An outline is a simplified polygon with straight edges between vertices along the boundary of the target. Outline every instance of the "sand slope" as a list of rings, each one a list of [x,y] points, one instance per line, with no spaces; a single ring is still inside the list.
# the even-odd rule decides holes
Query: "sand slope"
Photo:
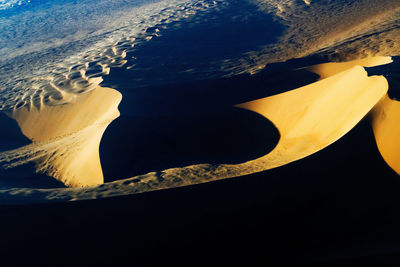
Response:
[[[331,76],[358,65],[364,67],[370,67],[388,64],[393,62],[392,58],[387,56],[381,56],[379,57],[373,57],[355,60],[344,62],[337,63],[333,62],[320,64],[305,68],[306,69],[319,75],[321,80]]]
[[[371,120],[376,142],[379,150],[382,156],[388,165],[400,175],[400,159],[399,155],[400,147],[400,143],[398,139],[400,135],[400,127],[398,123],[400,116],[400,102],[392,99],[391,100],[387,93],[371,111]],[[352,66],[359,65],[366,67],[372,67],[391,63],[393,61],[391,57],[371,57],[373,58],[368,58],[346,62],[338,63],[328,63],[312,66],[307,69],[319,75],[321,79],[334,75],[337,73],[352,67]]]
[[[31,145],[26,147],[20,151],[18,156],[24,156],[28,159],[34,159],[37,165],[37,170],[45,173],[59,180],[68,186],[76,187],[77,186],[97,185],[103,183],[103,175],[99,155],[99,146],[101,138],[106,128],[110,122],[120,115],[117,108],[122,98],[121,94],[113,89],[98,87],[97,89],[85,94],[76,97],[73,103],[59,106],[50,106],[42,105],[40,110],[33,108],[29,109],[25,107],[15,110],[11,115],[18,123],[24,135],[35,142]]]
[[[372,117],[372,125],[375,137],[376,142],[379,150],[382,156],[388,165],[400,175],[400,126],[399,122],[400,116],[400,102],[390,99],[387,94],[374,108],[371,113]]]
[[[358,65],[346,71],[307,86],[281,94],[245,103],[238,106],[258,113],[271,120],[279,130],[281,138],[277,146],[273,151],[263,158],[267,168],[277,167],[317,152],[337,140],[353,128],[385,94],[389,88],[386,79],[378,76],[368,77],[366,71]]]
[[[362,66],[351,67],[347,64],[344,71],[306,86],[280,94],[237,105],[237,107],[257,112],[272,122],[280,132],[280,139],[276,147],[268,154],[254,160],[238,164],[200,164],[145,174],[105,184],[101,187],[93,186],[82,189],[18,189],[1,190],[1,197],[16,199],[22,197],[26,199],[68,200],[89,199],[130,194],[177,187],[245,175],[263,171],[281,166],[308,156],[335,142],[353,128],[385,95],[388,89],[387,80],[382,76],[369,76]],[[88,142],[94,137],[100,139],[107,124],[117,116],[116,109],[121,96],[109,89],[98,89],[89,94],[83,99],[70,106],[47,107],[41,111],[20,111],[13,114],[26,134],[33,138],[45,138],[57,136],[61,133],[52,126],[54,122],[74,120],[67,115],[74,114],[75,108],[81,109],[82,125],[76,122],[69,126],[63,126],[65,132],[77,132],[69,136],[32,145],[0,156],[0,162],[8,157],[21,163],[21,157],[33,158],[38,162],[39,170],[45,171],[60,180],[71,186],[94,185],[101,183],[98,160],[98,142]],[[90,151],[92,162],[98,172],[96,177],[92,177],[83,161],[87,156],[84,151]],[[48,127],[49,134],[45,137],[40,130],[30,130],[28,126],[39,124]],[[91,116],[91,110],[100,109],[96,116]],[[44,122],[47,115],[53,123]],[[93,103],[103,103],[101,107]],[[59,116],[51,115],[52,111]],[[97,124],[98,120],[105,123]],[[89,101],[93,98],[99,101]],[[32,119],[38,123],[31,123]],[[84,177],[90,177],[87,181]]]

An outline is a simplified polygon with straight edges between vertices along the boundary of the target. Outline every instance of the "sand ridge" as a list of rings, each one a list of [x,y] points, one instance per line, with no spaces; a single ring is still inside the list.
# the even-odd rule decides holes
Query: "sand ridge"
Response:
[[[285,164],[317,152],[337,140],[354,127],[385,94],[389,88],[385,77],[368,77],[366,72],[361,66],[357,66],[333,76],[301,88],[281,94],[237,105],[239,107],[254,111],[271,120],[280,132],[281,138],[276,148],[264,158],[267,169]]]
[[[122,98],[121,94],[115,90],[103,87],[99,87],[92,91],[74,98],[74,102],[65,105],[49,106],[43,106],[40,110],[23,107],[12,112],[10,116],[16,120],[24,135],[34,142],[30,145],[16,150],[4,153],[0,158],[9,162],[8,167],[20,165],[30,161],[34,161],[38,172],[44,173],[55,178],[68,186],[74,187],[103,184],[103,175],[99,155],[99,147],[102,135],[110,122],[119,116],[118,106]]]
[[[238,105],[238,107],[254,111],[271,120],[279,130],[281,137],[277,146],[269,154],[254,160],[239,164],[224,164],[218,165],[202,164],[164,170],[104,184],[100,187],[86,187],[82,189],[26,189],[16,189],[2,190],[1,192],[9,196],[19,195],[23,192],[26,198],[44,198],[48,200],[73,200],[106,197],[151,191],[201,183],[222,179],[231,178],[275,168],[300,159],[317,152],[340,138],[354,127],[385,95],[388,89],[387,80],[381,76],[374,76],[368,77],[367,72],[360,66],[355,66],[327,78],[291,91]]]
[[[399,1],[392,0],[378,1],[371,0],[353,1],[346,1],[345,8],[342,2],[328,0],[312,2],[308,5],[302,1],[286,0],[279,1],[271,0],[250,0],[266,13],[277,17],[277,20],[288,27],[285,33],[281,36],[276,44],[268,45],[257,51],[253,51],[243,56],[239,62],[231,62],[233,72],[246,72],[253,73],[259,71],[259,67],[267,65],[268,63],[285,61],[290,59],[311,56],[321,58],[333,62],[339,62],[372,57],[396,55],[400,54],[399,39],[399,21],[400,8]]]
[[[131,16],[122,21],[115,20],[111,24],[122,24],[121,28],[106,31],[105,36],[96,42],[86,49],[60,59],[47,62],[47,60],[57,55],[51,51],[40,57],[48,64],[28,64],[27,59],[23,58],[23,63],[11,63],[13,59],[6,58],[6,68],[17,64],[19,68],[0,72],[0,110],[14,109],[24,106],[35,106],[40,108],[41,104],[54,105],[62,105],[70,100],[64,95],[73,94],[78,95],[92,90],[100,84],[104,76],[109,75],[111,68],[123,68],[131,69],[135,67],[133,54],[138,44],[147,42],[156,37],[160,36],[162,32],[168,25],[193,16],[197,13],[206,11],[224,4],[222,1],[204,0],[189,1],[165,0],[158,3],[150,3],[131,10]],[[0,58],[0,65],[4,63],[4,58]],[[33,51],[22,51],[22,55]],[[131,53],[128,59],[127,53]],[[42,44],[39,49],[46,45]],[[18,17],[13,20],[18,21]],[[33,47],[30,43],[29,48]]]
[[[367,58],[343,62],[334,63],[336,62],[326,63],[315,65],[305,68],[310,71],[319,75],[320,79],[324,79],[358,65],[364,67],[370,67],[382,65],[389,64],[393,62],[392,58],[387,56],[381,56],[377,57]]]
[[[372,125],[376,142],[379,150],[382,156],[388,165],[395,171],[400,175],[400,144],[399,140],[400,132],[400,127],[399,123],[400,115],[400,102],[395,100],[390,99],[387,94],[374,108],[371,113],[371,117]]]

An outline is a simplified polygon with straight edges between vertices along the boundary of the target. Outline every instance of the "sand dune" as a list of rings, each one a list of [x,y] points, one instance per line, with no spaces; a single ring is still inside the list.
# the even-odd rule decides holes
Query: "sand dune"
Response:
[[[68,186],[75,187],[79,186],[98,185],[103,183],[103,175],[99,155],[99,146],[102,135],[110,122],[119,116],[118,107],[122,97],[119,92],[108,88],[99,87],[91,92],[75,97],[73,103],[59,106],[49,106],[43,105],[41,109],[23,107],[15,110],[10,116],[17,121],[24,135],[32,140],[33,144],[18,150],[14,155],[9,157],[7,161],[18,160],[10,165],[16,165],[32,160],[36,162],[38,171],[43,172],[59,180]],[[13,155],[10,151],[7,155]]]
[[[382,156],[389,166],[399,174],[400,174],[400,156],[399,158],[400,144],[397,139],[400,135],[400,128],[398,123],[400,112],[400,102],[392,99],[391,100],[387,93],[371,111],[371,117],[373,130],[378,148]],[[321,79],[331,76],[346,69],[350,68],[355,65],[360,65],[366,67],[372,67],[391,63],[393,60],[389,57],[375,57],[339,63],[328,63],[312,66],[307,69],[319,75]]]
[[[276,148],[263,159],[266,169],[281,166],[314,153],[333,143],[353,128],[385,94],[389,88],[385,77],[368,77],[366,71],[359,65],[348,70],[326,79],[292,91],[238,105],[239,107],[251,110],[258,113],[271,120],[279,130],[281,138]]]
[[[2,190],[2,194],[17,196],[23,194],[27,199],[31,197],[58,200],[64,199],[75,200],[123,195],[182,186],[241,176],[278,167],[311,155],[336,141],[353,128],[385,95],[388,89],[387,80],[382,76],[369,76],[362,66],[350,67],[357,62],[343,64],[325,64],[313,69],[323,70],[327,73],[335,73],[341,68],[345,70],[332,76],[291,91],[237,105],[237,107],[257,112],[272,122],[280,132],[280,139],[276,147],[268,155],[240,164],[223,164],[219,165],[201,164],[169,169],[159,172],[154,172],[97,186],[73,189],[29,190],[14,189]],[[18,110],[13,114],[25,135],[39,142],[27,147],[1,155],[0,161],[7,159],[17,165],[33,159],[38,163],[38,170],[46,172],[70,186],[94,185],[102,183],[101,167],[98,158],[98,143],[107,124],[118,115],[116,108],[121,96],[111,89],[99,88],[89,93],[83,98],[77,98],[75,105],[70,105],[47,107],[40,111],[23,109]],[[390,58],[364,60],[361,64],[368,65],[390,62]],[[71,135],[58,138],[64,133]],[[84,159],[90,159],[86,163]]]
[[[315,65],[307,68],[306,69],[319,75],[321,80],[351,68],[358,65],[364,67],[370,67],[382,65],[392,63],[393,61],[391,57],[386,57],[380,56],[382,57],[374,57],[355,60],[350,61],[346,62],[334,63],[335,62]]]
[[[395,100],[390,99],[387,94],[374,108],[371,113],[372,121],[372,125],[377,145],[380,152],[382,156],[389,166],[399,174],[400,174],[400,143],[399,139],[400,133],[400,126],[399,122],[400,116],[400,102]]]
[[[138,176],[105,184],[100,191],[95,188],[71,192],[53,191],[52,198],[67,198],[78,199],[105,196],[111,196],[143,192],[201,183],[222,179],[236,177],[266,170],[284,165],[317,152],[337,140],[353,128],[387,92],[388,86],[386,79],[380,76],[368,77],[366,72],[360,65],[331,77],[288,92],[238,105],[238,107],[254,111],[262,115],[272,121],[278,129],[281,135],[280,141],[273,151],[263,157],[240,164],[226,164],[218,165],[202,164],[170,169]]]

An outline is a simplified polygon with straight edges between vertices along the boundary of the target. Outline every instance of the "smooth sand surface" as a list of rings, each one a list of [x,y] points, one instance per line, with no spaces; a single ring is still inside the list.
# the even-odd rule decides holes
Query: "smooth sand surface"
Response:
[[[372,125],[376,142],[379,150],[382,156],[388,165],[399,174],[400,174],[400,124],[399,125],[400,117],[400,102],[395,100],[390,99],[387,94],[374,108],[371,113],[372,121]]]
[[[98,185],[103,183],[103,175],[99,155],[99,146],[101,138],[107,126],[113,120],[119,116],[118,106],[122,97],[120,93],[112,89],[99,87],[88,93],[77,96],[75,100],[71,103],[59,106],[50,106],[42,105],[41,109],[23,107],[14,111],[11,115],[18,123],[24,135],[33,141],[33,144],[27,147],[29,152],[28,158],[33,158],[37,165],[37,170],[58,179],[66,185],[73,187],[93,185]]]
[[[382,65],[392,63],[393,61],[391,57],[380,56],[378,57],[372,57],[361,59],[354,60],[346,62],[335,63],[335,62],[319,64],[314,66],[308,67],[306,69],[319,75],[321,80],[351,68],[354,66],[370,67]]]
[[[377,145],[382,156],[388,165],[400,175],[400,159],[399,155],[400,147],[400,142],[397,140],[400,135],[400,128],[398,123],[400,116],[400,101],[392,100],[387,93],[371,111],[371,115],[372,125]],[[326,63],[312,66],[307,69],[319,75],[321,80],[328,77],[357,65],[368,67],[378,66],[388,64],[393,62],[392,57],[373,57],[359,60],[355,60],[347,62],[337,63]]]
[[[348,70],[307,86],[281,94],[245,103],[237,106],[259,113],[273,122],[280,132],[281,138],[276,148],[263,158],[266,169],[277,167],[308,156],[322,149],[337,140],[353,128],[387,92],[388,86],[386,79],[380,76],[368,77],[366,71],[359,65]]]

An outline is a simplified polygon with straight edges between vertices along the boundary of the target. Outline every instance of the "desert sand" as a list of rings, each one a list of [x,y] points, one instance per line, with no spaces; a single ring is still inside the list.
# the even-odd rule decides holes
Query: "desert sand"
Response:
[[[400,261],[400,213],[398,136],[400,44],[400,0],[87,0],[4,0],[0,1],[0,262],[0,266],[124,266],[128,263],[133,266],[211,266],[398,266]]]
[[[272,121],[280,132],[281,138],[276,148],[262,159],[266,169],[281,166],[312,154],[320,150],[339,139],[356,125],[385,94],[388,89],[387,80],[383,77],[368,77],[366,72],[360,65],[320,81],[298,89],[274,96],[238,105],[239,107],[251,110],[260,114]]]
[[[382,156],[389,166],[399,174],[400,174],[400,143],[398,139],[400,132],[399,120],[400,112],[400,102],[395,100],[390,99],[389,96],[386,95],[374,108],[371,113],[372,126],[374,131],[375,138],[380,152]]]
[[[325,63],[312,66],[306,68],[306,69],[319,75],[321,80],[331,76],[341,72],[358,65],[364,67],[370,67],[382,65],[391,63],[392,61],[391,57],[383,56],[376,57],[371,57],[360,59],[344,62],[337,62]]]
[[[37,170],[55,178],[62,182],[68,186],[74,187],[94,185],[98,185],[103,183],[103,175],[99,155],[99,147],[102,135],[110,122],[119,116],[118,106],[122,97],[118,91],[107,88],[99,87],[94,90],[87,93],[76,96],[73,101],[67,104],[54,106],[42,105],[40,109],[33,107],[30,108],[24,107],[17,109],[10,114],[18,123],[24,135],[33,141],[33,144],[28,147],[30,160],[34,160],[37,166]]]
[[[18,166],[32,161],[36,163],[36,170],[53,177],[70,187],[89,186],[84,191],[59,189],[50,190],[30,189],[53,199],[79,199],[126,194],[184,186],[250,174],[281,166],[316,153],[340,138],[353,128],[387,92],[388,85],[384,77],[369,77],[363,68],[390,63],[391,57],[369,57],[374,42],[370,40],[385,28],[394,36],[393,27],[398,6],[395,1],[385,1],[380,12],[371,11],[369,1],[354,5],[348,5],[344,11],[337,3],[324,7],[323,3],[308,1],[287,2],[259,1],[244,2],[206,1],[178,3],[165,1],[159,4],[137,7],[141,16],[128,16],[125,20],[117,20],[100,31],[97,42],[88,41],[80,53],[70,57],[71,50],[59,48],[61,59],[40,56],[54,45],[18,51],[9,55],[13,66],[22,66],[20,71],[5,71],[17,75],[5,78],[10,94],[4,97],[3,109],[12,109],[10,116],[16,120],[23,134],[31,140],[32,144],[0,154],[0,161],[7,167]],[[98,151],[101,139],[107,125],[118,116],[117,107],[122,98],[119,93],[97,86],[104,79],[106,85],[132,86],[133,95],[143,93],[137,88],[172,82],[230,76],[245,72],[252,75],[269,68],[267,64],[303,57],[304,62],[312,59],[302,56],[334,55],[342,44],[352,43],[361,36],[366,43],[361,46],[366,54],[355,61],[336,63],[325,63],[303,69],[320,75],[320,81],[277,95],[270,95],[275,90],[266,86],[264,96],[250,97],[230,104],[259,114],[274,124],[281,137],[275,149],[261,157],[248,159],[244,162],[230,164],[201,161],[189,166],[162,169],[142,175],[115,177],[100,190],[96,185],[102,184],[104,180]],[[42,59],[46,71],[33,59],[28,62],[17,55],[40,50],[37,57]],[[55,95],[56,103],[42,103],[44,96],[52,95],[55,85],[57,91],[72,97],[59,102],[60,95]],[[236,43],[237,35],[232,25],[240,26],[245,42]],[[112,69],[122,69],[115,79],[105,79]],[[210,25],[211,30],[205,29],[202,23],[210,16],[214,18]],[[42,12],[29,19],[31,23],[42,20]],[[176,49],[183,38],[193,45],[184,45],[180,49]],[[395,51],[396,47],[387,39],[386,46]],[[25,189],[4,189],[5,194]],[[31,35],[44,29],[36,29],[33,24]],[[174,22],[187,21],[187,27],[183,32],[184,24]],[[26,19],[23,12],[15,18]],[[275,12],[274,7],[279,10],[275,17],[270,14]],[[270,34],[260,35],[266,28]],[[69,40],[58,40],[63,44],[68,44]],[[262,58],[270,54],[271,58],[266,61]],[[348,20],[343,20],[338,14],[343,14]],[[214,44],[213,49],[208,46],[211,40]],[[118,80],[122,77],[129,77],[126,81]],[[323,15],[329,10],[331,16]],[[243,12],[234,17],[238,10]],[[234,43],[238,45],[228,49]]]
[[[280,133],[280,139],[276,147],[269,153],[259,158],[238,164],[201,164],[169,169],[159,172],[153,172],[125,179],[121,178],[105,184],[100,188],[96,186],[70,190],[60,189],[31,189],[23,192],[25,197],[43,198],[55,200],[68,199],[73,200],[122,195],[184,186],[251,174],[282,166],[315,153],[335,142],[352,129],[387,94],[388,84],[383,76],[369,76],[362,66],[351,66],[359,62],[348,64],[333,64],[321,65],[317,68],[333,73],[342,68],[342,72],[294,90],[237,105],[237,107],[258,113],[273,123]],[[16,164],[29,160],[35,160],[38,165],[38,171],[46,172],[69,186],[76,187],[102,184],[101,168],[98,156],[98,144],[107,124],[118,115],[117,108],[121,96],[113,91],[99,87],[99,88],[77,100],[75,104],[53,107],[45,107],[42,111],[23,109],[15,111],[13,116],[18,122],[25,135],[32,139],[42,141],[9,153],[7,157],[16,159]],[[362,64],[369,65],[391,62],[390,58],[364,60]],[[3,190],[4,195],[16,197],[22,191],[13,189]],[[79,109],[84,119],[75,121],[71,116],[75,114],[75,108]],[[35,130],[35,125],[48,128],[48,134],[44,134],[39,130]],[[88,163],[95,168],[87,168],[83,159],[90,159]],[[102,101],[103,106],[95,105],[95,99]],[[63,122],[60,130],[54,122]],[[72,137],[57,138],[64,133]],[[51,121],[42,118],[50,118],[52,123],[46,124]],[[105,99],[105,95],[113,96]],[[96,114],[90,111],[97,110]],[[93,171],[96,175],[90,176]],[[90,156],[86,155],[89,150]]]
[[[382,156],[388,165],[400,175],[399,147],[399,143],[397,140],[399,133],[398,121],[399,115],[400,102],[392,99],[386,94],[373,108],[370,113],[372,113],[370,117],[377,145]],[[390,64],[393,60],[389,57],[376,57],[372,58],[367,58],[348,62],[319,64],[308,68],[309,70],[318,74],[321,79],[328,77],[356,65],[367,67],[371,67],[386,64]]]

